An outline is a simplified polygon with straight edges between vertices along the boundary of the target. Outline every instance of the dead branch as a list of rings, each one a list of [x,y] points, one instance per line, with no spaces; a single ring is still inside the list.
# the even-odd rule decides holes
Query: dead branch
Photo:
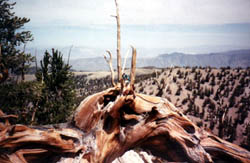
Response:
[[[104,58],[108,64],[110,69],[111,75],[111,82],[114,87],[116,86],[114,78],[115,78],[114,73],[113,67],[112,64],[112,55],[110,51],[106,51],[109,55],[109,59],[107,59],[107,58],[104,54]]]
[[[131,45],[132,51],[132,56],[131,67],[131,71],[130,76],[131,82],[130,82],[132,89],[134,86],[135,80],[136,66],[136,49],[132,46]]]
[[[67,63],[69,66],[70,54],[71,56],[71,51],[73,47],[73,45],[71,45],[68,53],[68,59]]]
[[[121,55],[120,51],[121,47],[121,37],[120,30],[121,32],[120,27],[120,18],[119,9],[119,5],[118,0],[115,0],[116,12],[116,16],[115,16],[117,23],[117,65],[118,79],[119,83],[122,78],[121,67]]]

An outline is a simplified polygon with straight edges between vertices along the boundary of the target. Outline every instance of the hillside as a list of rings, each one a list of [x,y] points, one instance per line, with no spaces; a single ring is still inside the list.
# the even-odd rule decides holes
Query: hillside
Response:
[[[157,79],[153,78],[142,81],[135,86],[138,92],[140,92],[151,95],[155,95],[167,98],[170,101],[192,120],[197,123],[197,125],[208,129],[220,137],[233,143],[241,145],[249,149],[250,143],[250,87],[250,69],[230,69],[192,68],[168,68],[159,73]]]
[[[180,53],[162,54],[156,57],[148,58],[137,58],[137,67],[147,67],[151,66],[160,68],[178,66],[191,66],[189,67],[198,66],[203,66],[203,67],[207,66],[219,68],[220,67],[227,67],[229,66],[233,68],[240,67],[246,68],[250,66],[250,50],[236,50],[232,51],[222,52],[218,53],[200,54],[193,55],[189,54]],[[85,58],[71,59],[70,63],[73,69],[77,70],[92,71],[98,71],[109,70],[108,66],[104,63],[103,57],[97,57],[93,58]],[[126,66],[129,67],[131,62],[129,58]],[[114,57],[113,62],[114,67],[116,67],[116,60]]]
[[[172,68],[167,68],[160,70],[151,69],[143,74],[137,74],[135,87],[137,92],[152,95],[160,96],[166,98],[170,101],[200,127],[203,127],[224,139],[242,146],[249,150],[250,142],[250,69],[235,69],[223,68],[219,69],[213,68],[191,68],[187,67],[183,68],[176,67]],[[79,95],[83,98],[98,91],[103,90],[111,86],[109,73],[107,76],[98,78],[90,77],[91,75],[79,75],[75,77]]]
[[[110,72],[106,71],[101,71],[103,72],[74,72],[74,79],[76,86],[75,85],[76,88],[79,100],[78,99],[79,102],[85,98],[86,97],[95,93],[102,91],[111,87],[112,87],[111,81]],[[136,82],[143,81],[150,78],[155,77],[155,72],[158,71],[156,72],[160,71],[160,69],[150,68],[138,68],[136,71],[137,76],[136,77]],[[129,73],[129,69],[125,70],[125,73]]]

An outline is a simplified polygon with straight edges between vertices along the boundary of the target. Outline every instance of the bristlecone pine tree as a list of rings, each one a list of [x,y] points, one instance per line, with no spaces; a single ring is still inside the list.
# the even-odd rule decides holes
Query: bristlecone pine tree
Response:
[[[30,21],[29,19],[16,16],[14,12],[12,12],[13,8],[16,3],[12,3],[7,0],[0,0],[0,83],[2,83],[7,80],[7,79],[9,75],[9,71],[10,69],[12,73],[19,74],[17,75],[22,74],[22,78],[24,78],[24,73],[27,69],[27,67],[26,63],[32,61],[33,59],[30,54],[26,54],[24,51],[26,50],[18,50],[18,46],[19,47],[23,45],[25,46],[25,44],[33,39],[30,31],[22,31],[21,29],[24,25]]]
[[[36,118],[36,122],[39,124],[62,123],[69,117],[73,110],[75,105],[75,95],[73,79],[73,75],[70,71],[71,66],[64,63],[61,53],[56,50],[52,49],[52,56],[46,51],[43,59],[41,62],[41,70],[37,74],[37,80],[41,80],[44,85],[42,89],[41,99],[39,102]]]

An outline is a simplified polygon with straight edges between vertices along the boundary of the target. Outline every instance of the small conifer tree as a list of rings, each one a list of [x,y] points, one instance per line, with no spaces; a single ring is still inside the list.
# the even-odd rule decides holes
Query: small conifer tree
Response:
[[[70,71],[70,66],[64,63],[61,53],[56,50],[52,49],[52,56],[46,51],[43,59],[41,62],[41,68],[40,75],[36,76],[43,76],[37,79],[41,79],[44,86],[42,92],[42,99],[39,105],[39,109],[37,113],[37,122],[41,124],[58,123],[65,122],[72,112],[74,108],[76,98],[75,95],[73,79],[73,75]]]

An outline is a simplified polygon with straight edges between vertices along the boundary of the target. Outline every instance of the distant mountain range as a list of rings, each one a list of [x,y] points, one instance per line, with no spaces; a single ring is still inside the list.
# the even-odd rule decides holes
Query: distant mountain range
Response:
[[[137,58],[137,67],[156,67],[160,68],[176,66],[199,66],[206,67],[204,66],[218,67],[216,68],[229,66],[232,67],[241,67],[243,68],[250,67],[250,48],[245,50],[237,50],[224,52],[205,54],[194,54],[196,55],[191,54],[177,53],[178,52],[167,54],[162,54],[158,56],[150,58]],[[109,70],[108,66],[103,57],[97,57],[95,58],[84,58],[74,59],[70,61],[72,68],[76,70],[91,71],[96,71]],[[126,67],[130,67],[131,58],[128,57]],[[113,65],[116,69],[116,58],[113,58]]]

